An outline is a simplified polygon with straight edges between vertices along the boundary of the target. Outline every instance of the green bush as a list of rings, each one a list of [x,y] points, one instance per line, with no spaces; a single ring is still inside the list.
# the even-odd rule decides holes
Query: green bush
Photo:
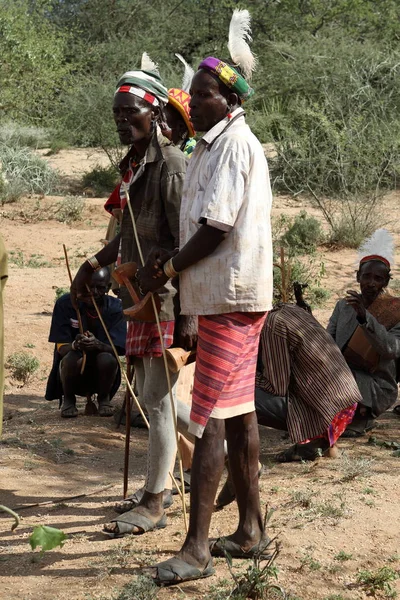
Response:
[[[18,147],[18,146],[34,148],[44,148],[50,145],[51,133],[48,129],[31,125],[22,125],[12,121],[8,121],[0,124],[0,143],[3,143],[13,147]]]
[[[7,360],[6,365],[10,371],[13,378],[25,385],[36,371],[38,370],[40,364],[37,358],[24,351],[16,352],[10,355]]]
[[[91,188],[97,196],[108,196],[116,186],[119,179],[119,174],[111,164],[107,169],[98,165],[89,172],[85,173],[82,179],[82,186],[84,191],[87,188]]]
[[[311,253],[315,251],[317,246],[323,242],[324,237],[320,221],[314,217],[308,215],[306,211],[301,211],[299,215],[296,216],[293,222],[281,238],[282,243],[288,246],[290,255]]]
[[[55,291],[55,302],[61,297],[65,294],[70,292],[70,288],[62,287],[57,287]]]
[[[59,201],[56,206],[55,211],[55,218],[60,222],[69,224],[82,219],[82,215],[85,207],[85,201],[83,198],[75,196],[68,196]]]
[[[30,193],[45,194],[49,194],[55,191],[58,183],[58,174],[50,167],[46,161],[41,158],[29,149],[22,147],[12,147],[4,144],[0,144],[0,160],[2,167],[2,172],[7,181],[4,187],[0,200],[1,203],[16,201],[24,194]]]

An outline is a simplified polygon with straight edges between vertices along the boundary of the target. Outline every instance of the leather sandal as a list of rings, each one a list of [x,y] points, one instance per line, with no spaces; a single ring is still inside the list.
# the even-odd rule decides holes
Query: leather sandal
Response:
[[[156,584],[162,587],[205,578],[212,576],[215,572],[211,558],[204,569],[200,569],[177,557],[174,557],[155,565],[156,573],[155,577],[152,578]]]
[[[159,529],[165,528],[167,523],[167,518],[165,512],[159,520],[155,523],[149,518],[134,510],[132,510],[115,519],[112,520],[111,523],[116,523],[118,530],[108,530],[106,525],[103,529],[104,534],[111,538],[120,538],[126,535],[142,535],[145,533]],[[140,531],[136,532],[132,531],[136,526]]]

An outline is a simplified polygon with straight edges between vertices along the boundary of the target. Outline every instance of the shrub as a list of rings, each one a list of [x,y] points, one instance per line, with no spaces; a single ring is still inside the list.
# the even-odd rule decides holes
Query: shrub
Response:
[[[115,168],[111,165],[106,168],[97,165],[94,169],[89,172],[85,173],[82,179],[82,183],[83,189],[88,188],[93,189],[94,193],[99,196],[107,196],[113,191],[119,179],[119,175]]]
[[[70,288],[61,287],[57,287],[55,290],[55,302],[61,297],[65,294],[66,294],[70,292]]]
[[[24,351],[18,352],[9,355],[6,365],[10,370],[12,377],[24,385],[28,382],[31,377],[38,369],[40,364],[37,358]]]
[[[55,211],[55,216],[56,220],[69,224],[82,219],[83,211],[85,207],[85,201],[83,198],[75,196],[68,196],[57,203]]]
[[[27,148],[21,147],[9,147],[4,144],[0,144],[0,160],[2,165],[3,179],[7,179],[0,201],[2,203],[16,201],[25,193],[49,194],[55,190],[58,182],[58,175],[48,164],[48,163]]]
[[[324,238],[320,221],[314,217],[308,215],[306,211],[301,211],[300,214],[295,217],[294,221],[283,235],[281,239],[282,242],[289,247],[289,255],[311,253],[315,251],[317,246],[322,242]]]
[[[51,132],[47,129],[40,127],[28,125],[21,125],[12,121],[5,122],[0,125],[0,142],[12,147],[16,147],[45,148],[50,144]]]

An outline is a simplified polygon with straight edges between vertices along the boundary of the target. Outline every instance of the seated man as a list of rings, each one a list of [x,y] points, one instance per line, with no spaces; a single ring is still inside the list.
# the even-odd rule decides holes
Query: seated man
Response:
[[[113,412],[111,404],[111,400],[118,389],[121,381],[120,369],[99,319],[89,293],[80,299],[79,307],[85,334],[80,334],[77,314],[71,303],[70,294],[66,294],[57,300],[53,313],[49,341],[55,343],[53,366],[48,379],[45,397],[48,400],[59,399],[61,404],[61,416],[65,418],[76,417],[78,413],[76,406],[76,395],[83,396],[97,394],[99,416],[111,416]],[[91,292],[101,312],[102,317],[119,354],[125,355],[126,323],[124,319],[120,300],[107,295],[110,287],[110,277],[108,268],[103,268],[93,273],[90,286]],[[86,356],[86,365],[81,375],[81,369],[84,352]]]
[[[268,316],[260,337],[260,348],[256,379],[256,411],[259,424],[288,432],[295,445],[276,457],[279,462],[286,462],[296,460],[313,460],[333,446],[353,417],[357,403],[361,398],[359,391],[346,362],[327,332],[316,320],[313,316],[298,306],[283,304],[273,309]]]
[[[328,325],[328,330],[344,355],[352,371],[362,396],[354,419],[344,435],[348,437],[358,437],[373,428],[375,419],[396,402],[398,393],[397,362],[400,356],[400,299],[393,297],[385,291],[390,279],[390,264],[393,259],[393,245],[392,236],[384,229],[376,231],[371,238],[364,243],[359,252],[359,268],[357,272],[357,281],[360,286],[360,292],[349,290],[346,297],[337,303]]]

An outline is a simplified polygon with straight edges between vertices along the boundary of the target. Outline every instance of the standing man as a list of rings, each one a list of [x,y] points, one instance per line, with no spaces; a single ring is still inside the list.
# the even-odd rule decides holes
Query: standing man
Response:
[[[168,279],[179,274],[182,314],[198,316],[198,345],[191,417],[189,431],[196,436],[191,482],[190,521],[187,537],[177,556],[157,565],[155,580],[160,585],[168,585],[209,576],[214,573],[211,556],[223,556],[224,547],[232,557],[248,558],[267,547],[269,541],[264,532],[258,485],[259,436],[254,404],[254,384],[259,336],[272,299],[272,253],[270,219],[272,197],[267,164],[262,147],[246,124],[242,103],[253,91],[238,70],[215,58],[209,57],[201,63],[192,81],[190,109],[192,123],[196,131],[205,132],[192,154],[183,191],[180,221],[180,251],[174,256],[160,251],[151,253],[144,269],[139,270],[140,285],[152,291],[165,284]],[[224,464],[224,438],[226,434],[229,460],[239,508],[239,525],[234,533],[209,544],[208,535],[214,499]],[[246,11],[235,11],[233,19],[241,18]],[[232,56],[236,65],[242,64],[238,56]]]

